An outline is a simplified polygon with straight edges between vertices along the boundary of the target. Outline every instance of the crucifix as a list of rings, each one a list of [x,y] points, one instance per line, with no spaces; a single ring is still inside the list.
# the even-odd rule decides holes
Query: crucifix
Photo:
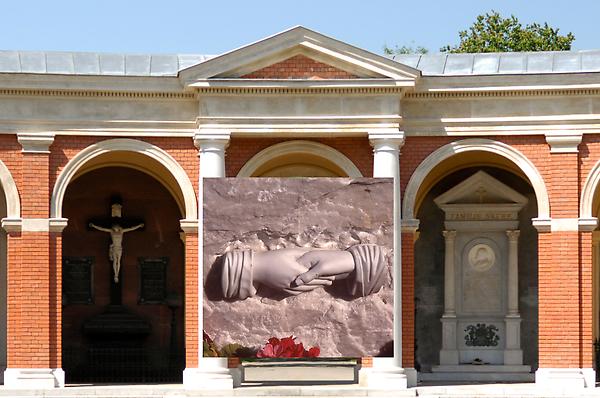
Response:
[[[113,275],[112,279],[114,284],[111,283],[111,302],[116,305],[120,300],[120,289],[115,285],[119,284],[119,276],[121,268],[121,262],[123,254],[123,242],[124,234],[144,227],[144,223],[140,223],[134,224],[134,220],[123,220],[122,215],[122,205],[119,200],[113,198],[111,205],[111,216],[109,222],[103,221],[90,221],[88,224],[89,227],[99,231],[109,233],[111,240],[109,247],[108,257],[112,263]],[[111,226],[103,226],[102,224]]]

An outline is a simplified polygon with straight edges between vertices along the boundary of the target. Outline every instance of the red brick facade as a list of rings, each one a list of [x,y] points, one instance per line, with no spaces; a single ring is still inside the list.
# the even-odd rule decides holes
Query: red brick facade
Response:
[[[13,233],[8,236],[8,368],[58,368],[61,363],[61,272],[62,250],[60,233],[34,232]],[[547,232],[539,234],[539,367],[592,367],[592,331],[591,232]],[[539,169],[548,189],[553,218],[578,218],[580,192],[589,171],[600,158],[600,139],[586,137],[579,154],[551,154],[543,136],[497,137],[522,153]],[[2,136],[1,160],[8,166],[20,192],[23,218],[48,218],[49,202],[54,183],[68,161],[84,148],[107,137],[74,137],[58,136],[51,148],[51,154],[22,154],[14,136]],[[186,234],[185,307],[186,362],[188,367],[198,367],[198,334],[197,327],[198,291],[197,234]],[[403,363],[405,367],[414,367],[414,233],[402,233]],[[401,151],[401,184],[403,190],[415,169],[430,153],[453,140],[448,137],[409,137]],[[226,176],[235,176],[243,165],[259,151],[285,140],[278,138],[234,138],[227,149]],[[365,177],[372,174],[372,148],[366,138],[321,138],[313,140],[335,148],[351,159]],[[152,138],[147,141],[167,151],[184,168],[197,191],[198,167],[197,150],[190,139]]]
[[[312,59],[302,55],[296,55],[285,60],[244,75],[243,78],[256,79],[351,79],[358,77],[353,74]]]

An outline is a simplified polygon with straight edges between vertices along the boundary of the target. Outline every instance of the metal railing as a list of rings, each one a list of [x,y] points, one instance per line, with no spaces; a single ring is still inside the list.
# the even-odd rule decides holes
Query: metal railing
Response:
[[[183,370],[185,366],[185,356],[181,353],[173,353],[163,349],[150,349],[133,346],[122,346],[118,347],[90,347],[86,349],[76,349],[64,348],[63,353],[63,366],[66,376],[66,383],[181,383]]]

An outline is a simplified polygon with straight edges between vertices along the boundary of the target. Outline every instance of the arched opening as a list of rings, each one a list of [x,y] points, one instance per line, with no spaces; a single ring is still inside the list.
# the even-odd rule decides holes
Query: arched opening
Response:
[[[63,366],[68,382],[180,382],[185,363],[184,308],[185,248],[180,223],[189,214],[187,200],[171,169],[155,159],[138,152],[115,150],[98,154],[73,169],[60,201],[62,205],[58,214],[69,220],[62,236],[63,281],[63,328],[62,332]],[[119,256],[120,266],[115,269],[115,260]]]
[[[419,183],[411,187],[411,210],[408,216],[419,220],[418,238],[415,242],[415,365],[423,380],[465,377],[457,373],[449,375],[447,364],[452,363],[459,365],[485,364],[505,366],[507,374],[512,369],[506,364],[527,366],[521,368],[523,381],[533,380],[529,370],[537,369],[538,303],[537,231],[530,221],[539,216],[539,200],[527,174],[514,162],[501,154],[483,150],[468,150],[461,153],[438,158],[437,163],[427,166],[427,172],[421,174]],[[516,287],[520,325],[518,350],[510,340],[508,309],[510,284],[507,275],[510,266],[507,230],[517,230],[518,283]],[[474,280],[466,264],[469,245],[479,240],[497,248],[498,252],[495,262],[498,274]],[[467,334],[471,323],[474,329],[482,324],[489,328],[492,324],[497,330],[498,341],[475,341]],[[493,193],[491,189],[478,189],[469,194],[467,184],[483,172],[501,190],[514,192]],[[522,197],[525,204],[514,211],[514,218],[503,212],[502,205],[517,206],[506,198],[511,195]],[[452,283],[448,285],[446,254],[450,244],[452,248]],[[448,350],[448,334],[443,329],[453,322],[455,335],[452,340],[453,349]],[[458,196],[446,204],[449,192]],[[502,377],[503,370],[496,370],[494,377]],[[447,289],[450,285],[454,290],[448,299]],[[477,270],[481,275],[491,272],[486,269]],[[485,206],[497,206],[489,213]],[[473,291],[480,291],[481,297],[477,296]]]
[[[276,144],[261,151],[251,158],[242,168],[237,176],[242,177],[361,177],[362,175],[353,162],[340,152],[326,145],[310,141],[295,140]]]
[[[596,227],[592,234],[592,335],[594,344],[593,363],[594,368],[598,374],[600,358],[599,352],[600,350],[600,232]],[[584,184],[581,195],[580,206],[580,221],[586,221],[593,225],[597,225],[597,220],[600,215],[600,190],[598,189],[600,184],[600,160],[590,171]]]

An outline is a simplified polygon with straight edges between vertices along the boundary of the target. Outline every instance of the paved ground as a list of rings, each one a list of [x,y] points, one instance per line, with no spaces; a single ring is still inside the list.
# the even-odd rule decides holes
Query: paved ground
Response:
[[[121,398],[154,398],[163,397],[167,398],[188,397],[253,397],[262,396],[291,398],[292,397],[364,397],[371,396],[394,397],[420,397],[435,398],[482,397],[486,398],[505,397],[515,398],[520,397],[528,398],[539,397],[600,397],[600,388],[591,389],[573,390],[559,388],[544,388],[531,383],[523,384],[499,384],[439,385],[424,385],[401,391],[390,391],[372,390],[353,385],[290,386],[247,386],[228,391],[187,391],[180,385],[105,385],[69,386],[63,389],[45,390],[10,390],[0,386],[0,397],[43,397],[52,398],[57,397],[106,398],[110,397]]]

